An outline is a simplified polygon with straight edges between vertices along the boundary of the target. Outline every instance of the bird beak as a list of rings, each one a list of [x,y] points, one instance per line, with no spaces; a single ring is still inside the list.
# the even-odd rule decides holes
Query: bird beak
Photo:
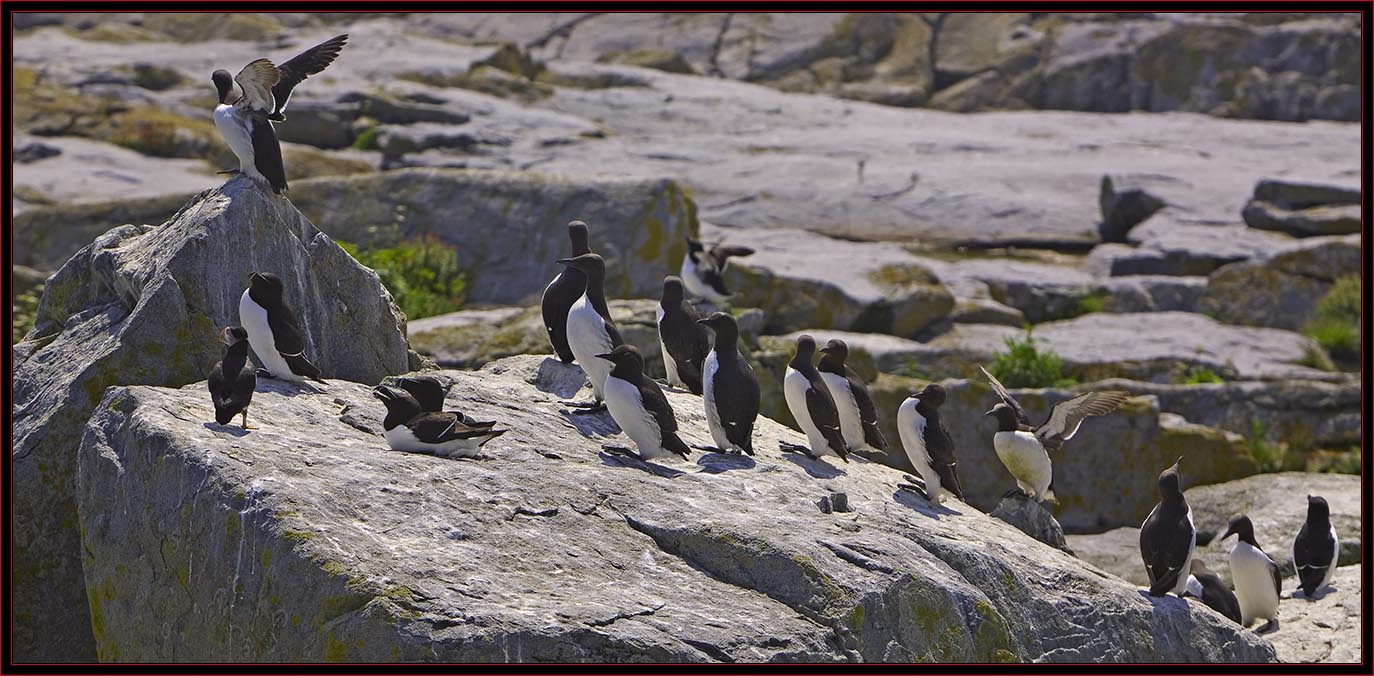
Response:
[[[602,354],[594,355],[598,358],[608,361],[612,361],[612,353],[606,353]]]
[[[994,414],[994,410],[988,410],[984,415],[984,417],[992,416]]]
[[[375,396],[384,401],[389,401],[391,398],[391,394],[385,386],[378,386],[373,388],[372,392]]]
[[[218,332],[218,337],[221,343],[227,344],[226,336],[229,327],[223,327]]]
[[[571,264],[572,260],[571,258],[561,258],[556,261],[556,263],[566,265]]]
[[[1180,467],[1182,457],[1181,455],[1172,466],[1171,469],[1175,471],[1177,471]]]
[[[1236,533],[1232,528],[1228,527],[1228,530],[1217,540],[1223,540],[1232,535],[1235,535]]]

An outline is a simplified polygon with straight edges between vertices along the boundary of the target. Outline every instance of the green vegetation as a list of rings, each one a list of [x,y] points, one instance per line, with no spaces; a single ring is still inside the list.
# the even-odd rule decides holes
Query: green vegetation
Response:
[[[1304,327],[1303,332],[1323,347],[1337,363],[1352,363],[1357,369],[1360,352],[1361,281],[1358,275],[1347,275],[1338,279],[1326,296],[1318,303],[1314,318]]]
[[[1031,334],[1031,327],[1027,323],[1025,335],[1021,338],[1009,337],[1005,341],[1009,351],[997,355],[989,369],[991,373],[1008,388],[1065,387],[1075,385],[1076,381],[1063,375],[1062,368],[1062,360],[1054,351],[1037,349]]]
[[[41,293],[41,289],[26,291],[15,296],[12,305],[12,336],[13,342],[18,343],[34,327]]]
[[[1348,449],[1334,450],[1324,450],[1315,452],[1307,464],[1306,471],[1360,475],[1362,471],[1362,453],[1359,445]]]
[[[378,134],[378,130],[376,126],[365,128],[355,139],[351,146],[353,149],[362,150],[376,150],[380,148],[377,138]]]
[[[1193,366],[1185,369],[1173,379],[1173,383],[1187,385],[1220,383],[1224,382],[1222,378],[1207,367],[1197,366]]]
[[[1107,309],[1107,297],[1095,293],[1080,298],[1078,302],[1077,312],[1077,316],[1088,314],[1105,312]]]
[[[444,242],[434,235],[429,234],[422,237],[405,240],[393,247],[362,250],[350,243],[338,242],[341,247],[361,263],[377,272],[383,284],[410,320],[456,311],[461,307],[464,297],[466,278],[458,263],[456,248]]]

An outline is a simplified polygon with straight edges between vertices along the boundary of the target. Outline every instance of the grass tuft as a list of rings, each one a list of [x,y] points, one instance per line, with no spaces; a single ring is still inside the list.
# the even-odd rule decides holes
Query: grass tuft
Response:
[[[989,369],[1007,388],[1016,388],[1068,387],[1076,384],[1076,380],[1064,376],[1062,360],[1054,351],[1038,348],[1031,334],[1031,327],[1027,325],[1024,337],[1008,337],[1005,342],[1009,351],[996,355]]]
[[[456,249],[431,233],[421,237],[404,240],[393,247],[362,250],[348,242],[337,242],[341,247],[361,263],[377,272],[383,284],[410,320],[452,312],[461,308],[465,294],[466,276],[459,266]]]

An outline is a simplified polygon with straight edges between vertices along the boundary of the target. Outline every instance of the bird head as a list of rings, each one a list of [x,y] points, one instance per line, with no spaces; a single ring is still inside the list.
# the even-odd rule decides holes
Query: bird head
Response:
[[[233,81],[229,72],[220,68],[212,73],[212,81],[217,89],[218,95],[218,100],[220,104],[227,103],[227,99],[233,88]]]

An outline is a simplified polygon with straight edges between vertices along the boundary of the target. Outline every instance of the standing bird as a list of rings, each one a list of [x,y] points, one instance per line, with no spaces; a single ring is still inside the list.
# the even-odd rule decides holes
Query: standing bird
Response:
[[[706,318],[697,321],[714,332],[713,347],[703,366],[703,382],[704,404],[708,425],[717,448],[708,450],[730,451],[736,449],[752,456],[752,431],[760,409],[760,387],[756,376],[747,361],[738,350],[739,331],[735,319],[727,313],[717,312]]]
[[[1243,514],[1237,514],[1230,519],[1228,529],[1221,539],[1235,535],[1239,538],[1228,556],[1234,585],[1240,608],[1242,626],[1249,627],[1256,619],[1265,618],[1269,621],[1257,631],[1262,633],[1270,629],[1277,629],[1278,621],[1279,596],[1281,589],[1281,577],[1279,568],[1260,547],[1255,539],[1253,525],[1249,517]]]
[[[250,275],[250,286],[241,296],[239,306],[240,322],[247,332],[249,342],[269,377],[301,383],[307,378],[323,383],[320,370],[303,355],[305,344],[296,316],[284,302],[282,281],[276,274],[255,272]]]
[[[285,121],[284,111],[295,86],[308,77],[323,70],[335,59],[348,38],[345,33],[309,49],[278,67],[266,58],[255,59],[232,78],[228,71],[220,69],[212,72],[212,80],[218,91],[218,103],[213,114],[215,125],[240,162],[240,172],[269,184],[275,194],[279,194],[288,189],[280,146],[272,121]],[[243,94],[230,101],[235,81]]]
[[[1075,435],[1085,417],[1104,415],[1114,410],[1130,396],[1128,392],[1116,390],[1106,390],[1087,393],[1058,403],[1053,406],[1047,420],[1038,427],[1031,427],[1028,416],[1002,384],[984,368],[979,367],[1002,402],[984,415],[995,416],[999,426],[994,436],[994,447],[1000,460],[1017,481],[1019,491],[1038,501],[1055,499],[1052,487],[1052,466],[1048,453],[1056,451]]]
[[[789,409],[803,432],[807,434],[810,448],[780,441],[782,449],[804,453],[812,457],[835,455],[848,462],[848,453],[842,436],[840,419],[833,397],[812,361],[816,348],[815,340],[809,334],[802,334],[797,339],[796,351],[785,372],[784,383],[784,393]]]
[[[1214,573],[1209,569],[1201,559],[1194,559],[1191,563],[1191,573],[1188,577],[1184,595],[1198,598],[1206,605],[1237,623],[1241,624],[1241,614],[1238,600],[1234,592]]]
[[[862,378],[851,368],[846,365],[848,350],[846,342],[839,339],[832,339],[820,350],[822,354],[817,367],[835,402],[840,419],[842,434],[847,448],[850,452],[867,447],[878,450],[886,450],[886,441],[879,428],[876,408]]]
[[[667,378],[670,385],[690,391],[694,394],[702,394],[702,373],[703,365],[711,349],[710,334],[699,322],[701,318],[693,306],[684,299],[682,281],[678,276],[669,275],[664,278],[661,302],[656,308],[656,320]]]
[[[1164,596],[1171,592],[1180,596],[1186,587],[1196,546],[1196,531],[1189,506],[1180,488],[1179,468],[1182,457],[1158,476],[1158,487],[1161,499],[1142,524],[1140,531],[1140,550],[1150,584],[1149,593],[1154,596]]]
[[[1309,495],[1307,518],[1295,540],[1293,547],[1295,568],[1304,594],[1310,600],[1317,591],[1329,584],[1335,572],[1339,549],[1336,532],[1330,521],[1329,505],[1323,497]]]
[[[898,407],[897,425],[901,442],[909,460],[923,480],[925,495],[930,501],[940,503],[950,494],[962,501],[963,497],[957,475],[953,441],[939,416],[939,407],[945,402],[946,394],[941,384],[930,383],[920,392],[909,397]]]
[[[474,457],[485,443],[507,431],[502,429],[493,429],[494,423],[471,425],[464,422],[461,415],[453,412],[423,412],[419,403],[405,390],[388,386],[373,387],[373,395],[382,400],[387,409],[387,415],[383,421],[384,436],[392,450],[425,453],[443,457]]]
[[[207,381],[215,411],[216,422],[221,425],[227,425],[235,415],[242,415],[241,429],[251,429],[247,423],[247,410],[256,386],[256,373],[248,362],[248,333],[243,327],[235,326],[222,329],[219,333],[220,340],[227,346],[223,360],[215,364]]]
[[[567,335],[567,318],[570,308],[584,293],[586,286],[586,275],[568,264],[546,287],[541,300],[542,318],[553,349],[563,363],[572,363],[575,357],[569,345]],[[568,222],[567,228],[572,247],[572,257],[590,253],[587,226],[582,220]]]
[[[596,355],[608,353],[624,343],[609,313],[604,294],[605,265],[603,258],[594,253],[585,253],[572,258],[558,259],[558,263],[568,265],[582,272],[586,278],[585,292],[570,307],[566,321],[566,331],[568,342],[577,362],[588,376],[592,385],[594,400],[589,403],[563,402],[568,405],[594,412],[605,408],[603,390],[605,380],[611,369],[609,363]]]
[[[696,297],[703,298],[717,305],[721,304],[732,295],[725,287],[723,276],[729,258],[735,256],[741,257],[753,254],[753,249],[741,246],[725,246],[719,243],[707,251],[702,241],[692,239],[689,235],[686,239],[688,246],[688,251],[684,259],[680,275],[688,292]]]
[[[612,350],[596,356],[614,365],[606,378],[603,390],[607,407],[618,425],[635,443],[639,451],[639,459],[648,460],[675,455],[687,458],[691,450],[676,434],[678,427],[673,410],[657,383],[644,375],[642,357],[637,348],[630,345],[619,345]]]

